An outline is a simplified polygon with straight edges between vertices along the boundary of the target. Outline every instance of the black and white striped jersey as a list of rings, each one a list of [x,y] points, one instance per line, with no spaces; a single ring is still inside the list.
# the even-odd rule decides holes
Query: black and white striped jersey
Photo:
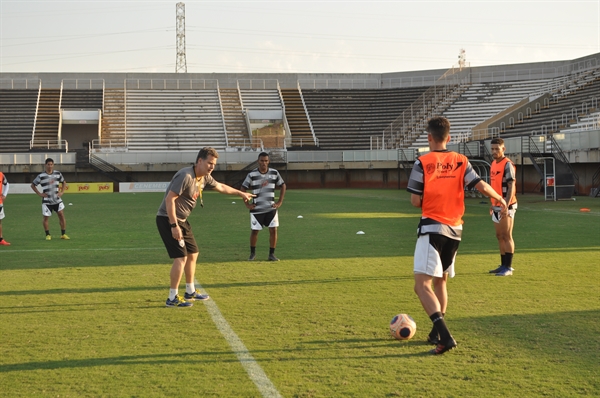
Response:
[[[40,173],[34,180],[33,183],[35,186],[40,185],[43,191],[43,193],[47,194],[47,197],[42,198],[42,204],[58,204],[62,202],[61,198],[58,195],[59,184],[64,183],[65,181],[63,175],[58,171],[54,170],[50,175],[45,172]]]
[[[256,206],[250,213],[256,214],[265,213],[274,210],[272,206],[275,202],[275,191],[276,187],[282,186],[284,181],[279,173],[276,169],[269,168],[267,172],[262,174],[257,167],[249,173],[241,186],[247,191],[256,195],[256,196],[253,200]]]

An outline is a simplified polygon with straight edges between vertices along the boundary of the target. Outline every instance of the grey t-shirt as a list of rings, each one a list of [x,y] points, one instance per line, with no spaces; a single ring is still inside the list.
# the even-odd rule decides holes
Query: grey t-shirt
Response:
[[[202,200],[202,190],[207,186],[212,187],[216,186],[217,182],[212,176],[208,175],[197,181],[193,166],[181,169],[175,174],[167,188],[162,202],[157,213],[158,216],[168,216],[166,206],[166,198],[170,190],[179,196],[175,199],[176,215],[178,221],[185,221],[195,207],[199,196]]]

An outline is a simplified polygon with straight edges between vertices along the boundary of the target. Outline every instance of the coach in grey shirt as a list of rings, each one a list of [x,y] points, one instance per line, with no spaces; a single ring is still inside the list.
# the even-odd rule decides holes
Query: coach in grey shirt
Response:
[[[199,150],[195,165],[178,170],[166,190],[164,198],[159,208],[156,219],[158,230],[169,255],[173,259],[173,263],[170,274],[170,292],[166,303],[166,307],[191,307],[194,300],[206,300],[210,296],[201,294],[194,284],[196,263],[199,252],[191,227],[187,219],[199,200],[202,207],[202,192],[205,187],[210,187],[223,194],[238,195],[247,203],[254,195],[240,191],[229,186],[218,182],[210,175],[216,165],[218,154],[214,148],[206,147]],[[178,287],[184,271],[186,276],[186,292],[184,296],[185,300],[178,295]]]

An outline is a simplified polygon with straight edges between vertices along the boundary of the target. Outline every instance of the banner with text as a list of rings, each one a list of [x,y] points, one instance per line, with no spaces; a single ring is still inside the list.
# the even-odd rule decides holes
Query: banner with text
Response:
[[[122,193],[153,192],[165,192],[170,182],[132,182],[130,183],[119,183],[119,192]]]

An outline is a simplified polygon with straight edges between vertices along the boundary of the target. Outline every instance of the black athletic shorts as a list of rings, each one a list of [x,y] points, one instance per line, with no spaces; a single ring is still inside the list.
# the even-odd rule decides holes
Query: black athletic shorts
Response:
[[[173,238],[169,220],[168,217],[161,216],[157,216],[156,219],[157,228],[166,248],[170,258],[180,258],[185,257],[189,254],[198,253],[199,251],[191,226],[187,220],[184,222],[177,222],[182,232],[183,238],[185,243],[184,248],[180,246],[178,241]]]

